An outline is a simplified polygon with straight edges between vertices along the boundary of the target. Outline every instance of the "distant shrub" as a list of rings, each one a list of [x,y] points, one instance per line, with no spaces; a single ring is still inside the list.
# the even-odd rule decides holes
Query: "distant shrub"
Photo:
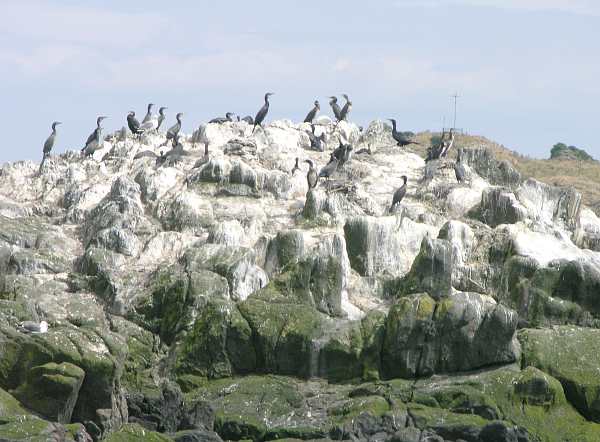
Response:
[[[551,150],[551,154],[550,159],[573,159],[589,161],[590,160],[595,160],[584,150],[578,148],[574,146],[568,146],[561,142],[554,144]]]

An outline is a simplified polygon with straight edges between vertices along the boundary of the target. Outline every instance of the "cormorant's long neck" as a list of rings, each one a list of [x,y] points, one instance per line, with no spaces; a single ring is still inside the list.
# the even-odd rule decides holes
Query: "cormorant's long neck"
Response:
[[[394,120],[392,120],[392,124],[393,132],[396,132],[397,130],[396,121]]]

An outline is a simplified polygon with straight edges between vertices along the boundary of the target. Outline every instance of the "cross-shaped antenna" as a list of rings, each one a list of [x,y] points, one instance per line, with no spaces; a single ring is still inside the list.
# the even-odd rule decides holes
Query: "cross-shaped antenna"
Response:
[[[454,114],[453,127],[455,130],[456,126],[456,122],[457,106],[457,98],[459,98],[460,97],[456,91],[455,94],[450,97],[453,98],[454,98]]]

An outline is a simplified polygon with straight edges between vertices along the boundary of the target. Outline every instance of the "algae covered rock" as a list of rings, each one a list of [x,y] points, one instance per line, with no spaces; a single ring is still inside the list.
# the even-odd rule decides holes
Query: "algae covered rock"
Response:
[[[567,326],[557,326],[550,329],[528,329],[520,331],[519,336],[523,352],[523,364],[534,366],[560,380],[567,398],[579,412],[587,418],[596,421],[600,421],[600,379],[598,375],[598,367],[600,347],[600,330]]]
[[[60,364],[49,363],[31,368],[27,374],[26,382],[18,387],[14,394],[22,403],[51,420],[61,423],[70,423],[72,415],[85,374],[83,370],[75,365],[64,362]]]
[[[394,304],[387,318],[385,338],[382,351],[382,368],[386,377],[408,377],[428,375],[435,373],[470,370],[487,365],[514,362],[518,356],[518,351],[514,344],[513,339],[517,324],[517,317],[516,313],[498,304],[490,297],[471,293],[456,293],[450,297],[437,301],[425,294],[403,297]]]

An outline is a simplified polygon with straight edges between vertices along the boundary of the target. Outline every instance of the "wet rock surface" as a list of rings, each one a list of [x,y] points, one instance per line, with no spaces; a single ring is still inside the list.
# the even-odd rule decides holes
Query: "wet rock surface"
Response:
[[[598,329],[600,325],[600,219],[582,204],[577,192],[522,178],[513,168],[476,146],[460,146],[470,179],[456,184],[449,157],[428,164],[410,149],[395,147],[385,123],[374,122],[362,132],[352,123],[317,122],[327,139],[325,152],[311,150],[306,125],[277,120],[251,136],[252,127],[241,121],[207,125],[202,144],[182,136],[185,154],[159,165],[149,156],[134,157],[145,150],[159,154],[164,136],[114,137],[91,159],[69,153],[47,159],[42,175],[31,161],[3,165],[0,178],[0,440],[104,440],[209,441],[232,440],[503,441],[600,440]],[[324,166],[341,139],[369,152],[355,155],[328,180],[309,190],[304,170],[290,174],[296,157]],[[402,184],[402,175],[409,177],[406,197],[390,212],[392,192]],[[46,333],[28,333],[20,323],[45,321],[50,325]],[[204,158],[204,141],[210,144],[210,158]]]

